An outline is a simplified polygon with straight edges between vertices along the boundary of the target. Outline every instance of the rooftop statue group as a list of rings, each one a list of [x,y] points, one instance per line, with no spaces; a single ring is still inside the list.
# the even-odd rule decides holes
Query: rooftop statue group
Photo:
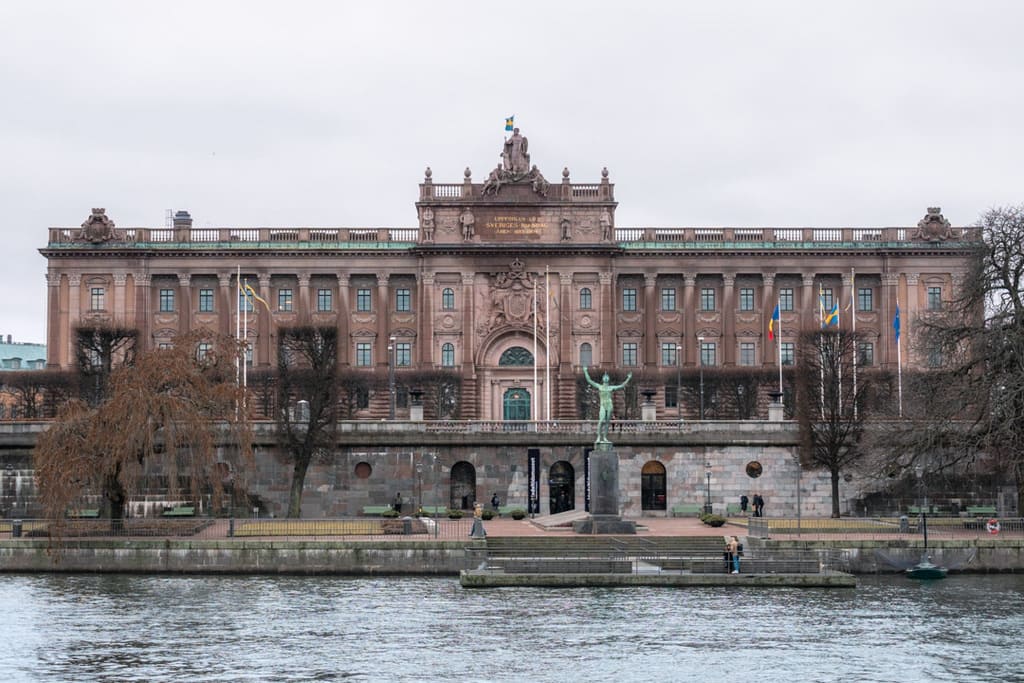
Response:
[[[482,195],[497,195],[502,185],[523,182],[529,182],[536,193],[546,198],[549,184],[541,173],[536,165],[530,165],[530,156],[528,152],[528,139],[520,134],[519,128],[515,128],[511,137],[505,139],[501,156],[502,162],[495,167],[489,174],[482,191]]]

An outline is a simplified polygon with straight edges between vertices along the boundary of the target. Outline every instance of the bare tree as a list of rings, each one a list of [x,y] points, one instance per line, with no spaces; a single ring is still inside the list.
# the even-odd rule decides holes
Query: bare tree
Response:
[[[873,376],[862,373],[854,378],[858,336],[846,330],[816,330],[803,332],[799,337],[795,378],[795,412],[801,431],[801,459],[804,463],[823,467],[829,471],[831,481],[832,517],[840,517],[839,483],[842,472],[865,454],[860,442],[871,406],[866,398],[873,389]]]
[[[97,405],[106,396],[108,380],[113,369],[120,365],[131,365],[135,357],[138,332],[132,328],[102,324],[91,326],[83,326],[75,329],[75,354],[76,362],[81,378],[81,396],[92,405]]]
[[[431,415],[436,419],[458,419],[462,392],[462,373],[453,369],[436,369],[403,373],[401,380],[403,386],[406,390],[417,389],[423,393],[424,412]]]
[[[995,474],[1016,481],[1018,509],[1024,509],[1024,397],[1024,204],[988,210],[978,221],[981,234],[969,272],[964,274],[961,290],[942,302],[941,310],[923,311],[913,322],[917,338],[912,350],[929,368],[916,379],[915,391],[922,400],[905,404],[905,421],[892,437],[907,454],[907,463],[926,460],[929,471],[980,458],[989,465]]]
[[[56,407],[68,400],[73,374],[59,370],[23,370],[0,373],[0,387],[10,395],[12,409],[20,418],[33,419],[53,416]]]
[[[293,468],[287,516],[292,519],[301,517],[302,495],[306,474],[315,454],[334,448],[337,422],[339,418],[339,388],[337,366],[338,335],[336,327],[301,325],[280,328],[278,332],[277,422],[279,438],[293,462]]]
[[[234,381],[234,365],[239,349],[235,340],[196,334],[179,338],[175,347],[142,354],[131,364],[113,368],[106,398],[93,407],[78,399],[66,403],[51,428],[40,436],[33,454],[40,499],[47,515],[56,520],[54,531],[59,536],[66,510],[82,503],[83,496],[99,494],[102,498],[102,516],[111,518],[113,527],[119,527],[127,500],[148,477],[166,479],[169,496],[180,495],[183,481],[194,501],[207,492],[218,510],[224,497],[224,463],[239,475],[248,470],[250,437],[247,422],[237,409],[242,395]],[[210,345],[210,351],[198,358],[196,349],[200,341]],[[237,444],[237,449],[218,448],[226,442]]]

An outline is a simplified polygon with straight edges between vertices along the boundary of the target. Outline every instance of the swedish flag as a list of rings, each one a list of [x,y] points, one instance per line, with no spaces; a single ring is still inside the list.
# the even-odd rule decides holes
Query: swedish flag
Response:
[[[822,325],[824,327],[835,326],[839,326],[839,312],[838,303],[835,303],[831,309],[823,316]]]
[[[514,115],[506,118],[505,121],[505,131],[511,132],[514,128]]]

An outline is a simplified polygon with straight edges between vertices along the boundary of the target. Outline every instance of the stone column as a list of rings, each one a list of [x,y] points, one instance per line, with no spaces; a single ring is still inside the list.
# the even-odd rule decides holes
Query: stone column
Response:
[[[600,368],[615,368],[617,361],[616,345],[618,329],[616,307],[614,274],[610,271],[599,272],[600,294],[600,325],[601,343]]]
[[[272,326],[273,322],[271,312],[259,302],[254,302],[254,310],[258,310],[258,333],[256,358],[254,358],[254,367],[269,367],[271,363],[271,346]],[[258,274],[259,296],[269,304],[271,275],[265,272]]]
[[[906,303],[905,308],[901,304],[901,340],[903,344],[903,361],[906,366],[912,357],[910,341],[913,337],[913,325],[920,309],[920,296],[919,287],[920,273],[905,273],[906,283]]]
[[[723,273],[723,300],[722,313],[723,321],[722,352],[723,366],[733,366],[736,362],[737,344],[735,326],[735,274],[730,274]]]
[[[657,275],[644,274],[644,334],[643,357],[643,367],[652,370],[656,369],[658,360],[656,327],[658,311]]]
[[[237,296],[233,297],[231,287],[233,273],[226,271],[219,271],[217,275],[219,287],[219,294],[220,302],[218,310],[219,333],[226,336],[233,335],[234,331],[232,326],[234,317],[237,313]]]
[[[178,324],[178,334],[183,335],[187,334],[192,331],[191,308],[191,293],[190,282],[191,274],[178,274],[178,302],[177,306]]]
[[[336,275],[338,282],[338,314],[337,323],[338,345],[338,360],[339,367],[344,367],[350,364],[350,355],[351,351],[350,336],[351,308],[350,278],[348,273],[339,271]]]
[[[688,366],[695,366],[700,355],[696,345],[696,309],[694,301],[695,297],[696,274],[683,274],[684,287],[683,292],[683,309],[681,315],[682,323],[681,340],[684,356],[682,362]]]
[[[75,349],[75,335],[74,330],[81,325],[81,317],[80,313],[81,299],[81,274],[74,273],[68,275],[68,316],[69,324],[68,345],[65,352],[70,363],[76,358]]]
[[[894,273],[883,273],[881,277],[882,285],[882,319],[879,326],[880,334],[877,345],[878,349],[877,363],[884,369],[891,369],[896,368],[897,359],[896,346],[892,324],[895,311],[899,279],[899,275]]]
[[[435,274],[431,272],[424,272],[419,277],[419,293],[420,305],[418,311],[418,355],[420,369],[431,369],[435,363],[433,355],[440,351],[434,348],[433,326],[435,311],[433,302],[435,283]]]
[[[477,378],[475,374],[476,338],[474,325],[475,293],[475,272],[462,272],[462,303],[463,307],[462,328],[463,345],[462,352],[462,361],[463,381],[462,404],[463,419],[479,419],[479,414]],[[538,397],[533,395],[532,401],[535,415]]]
[[[130,308],[126,299],[126,285],[127,277],[126,273],[115,273],[112,275],[114,287],[111,311],[113,324],[128,326],[132,318]]]
[[[48,310],[47,327],[47,369],[67,368],[70,364],[62,356],[61,350],[67,348],[66,337],[70,335],[66,309],[60,305],[60,295],[61,273],[50,269],[46,274]]]
[[[147,273],[133,273],[133,280],[135,300],[135,326],[139,335],[137,342],[138,351],[145,351],[151,349],[152,339],[152,331],[150,323],[151,291],[151,276]]]
[[[389,327],[390,311],[389,282],[390,274],[384,271],[377,273],[377,338],[378,342],[375,346],[376,366],[386,369],[388,364],[388,349],[390,332]]]
[[[559,273],[560,288],[558,301],[559,321],[559,357],[557,389],[554,393],[556,404],[553,408],[553,419],[568,419],[575,416],[575,404],[572,399],[575,394],[575,380],[572,368],[573,347],[572,340],[572,306],[571,302],[573,273]]]
[[[800,316],[801,324],[801,329],[810,329],[820,327],[818,298],[816,297],[814,288],[815,278],[815,274],[809,274],[803,273],[802,278],[803,290],[801,294]]]
[[[765,342],[762,349],[763,364],[768,365],[777,365],[779,360],[777,346],[777,339],[768,339],[768,326],[778,299],[775,287],[775,273],[762,273],[762,279],[763,283],[762,324],[761,337]]]
[[[842,286],[842,290],[845,295],[845,299],[839,299],[839,305],[841,312],[844,307],[843,301],[851,302],[852,304],[849,310],[849,316],[844,317],[840,314],[840,325],[843,329],[852,330],[854,316],[857,316],[856,285],[853,273],[841,273]]]

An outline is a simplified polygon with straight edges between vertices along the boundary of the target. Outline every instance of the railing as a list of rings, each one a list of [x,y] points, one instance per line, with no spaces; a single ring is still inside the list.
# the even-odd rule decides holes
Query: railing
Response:
[[[896,515],[889,517],[800,518],[792,517],[772,517],[750,518],[747,522],[748,535],[755,538],[786,539],[822,539],[893,540],[922,541],[924,528],[919,515]],[[983,538],[1024,538],[1024,518],[1018,517],[995,518],[999,523],[997,533],[989,531],[989,518],[962,515],[954,516],[937,516],[927,515],[927,531],[929,541],[978,539]]]

